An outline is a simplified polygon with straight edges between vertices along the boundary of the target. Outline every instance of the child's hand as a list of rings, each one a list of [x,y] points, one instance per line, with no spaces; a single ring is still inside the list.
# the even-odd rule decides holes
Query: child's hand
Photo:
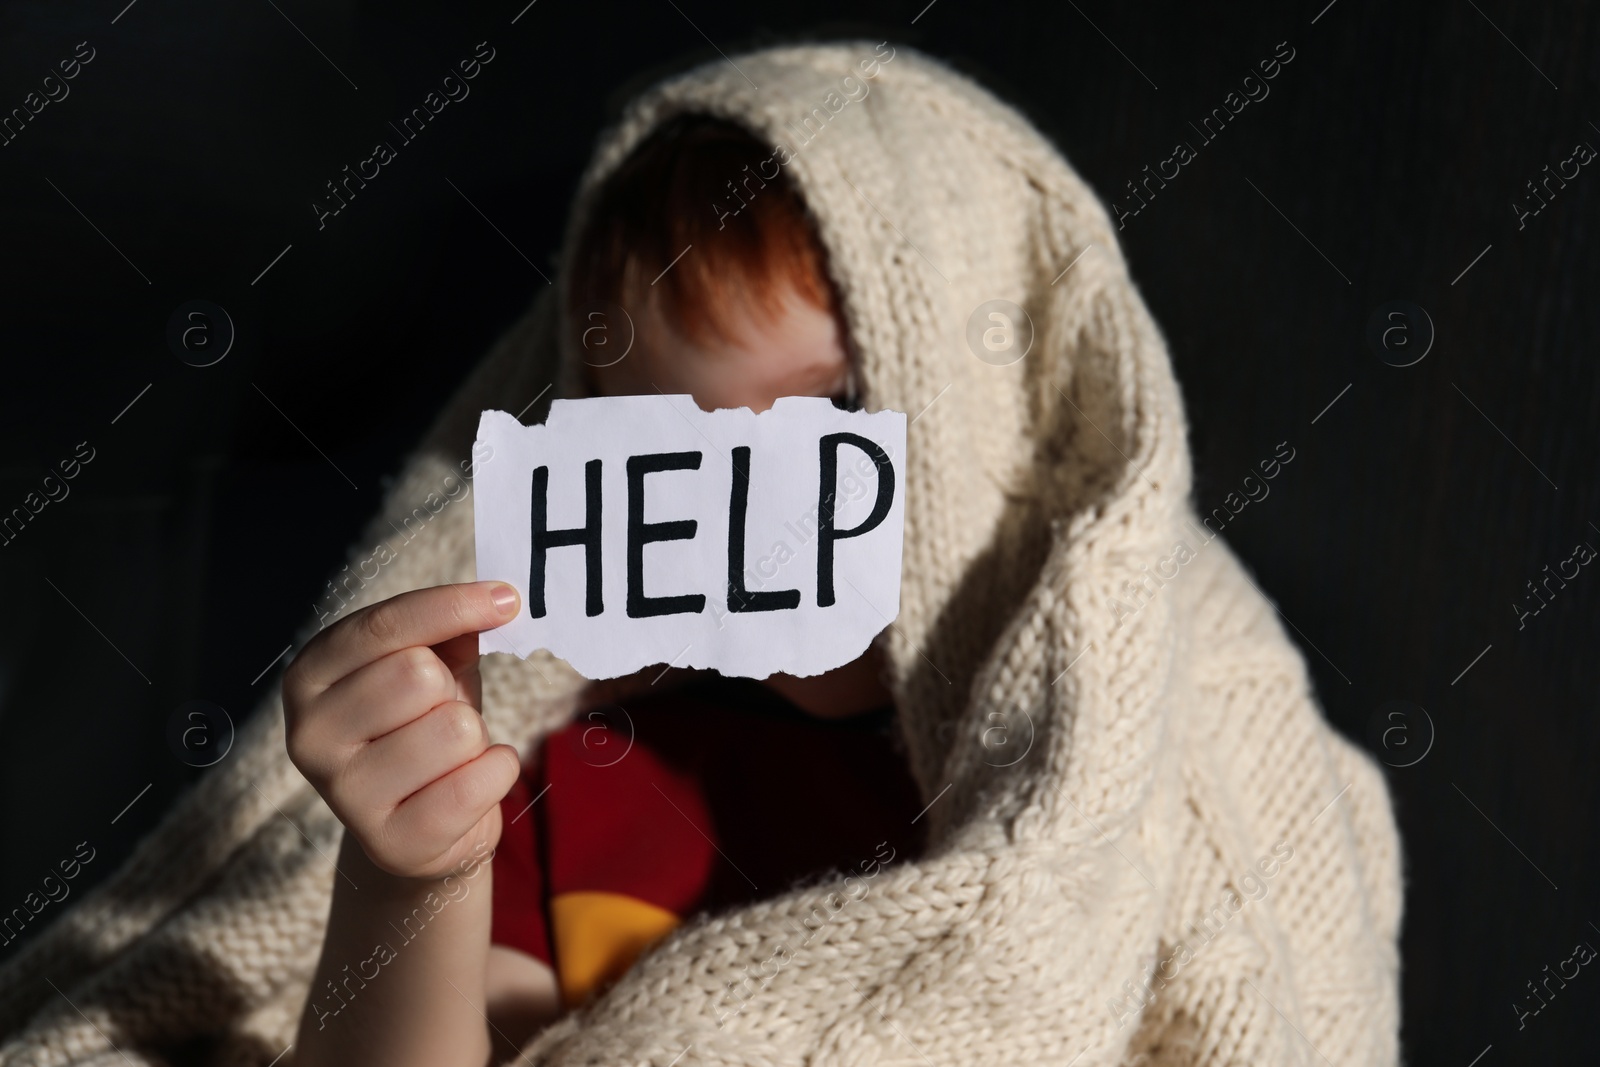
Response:
[[[478,706],[481,700],[477,632],[509,622],[520,606],[516,590],[500,581],[438,586],[404,593],[351,614],[312,638],[288,666],[283,681],[288,753],[377,867],[398,877],[432,879],[451,873],[483,844],[497,846],[501,830],[499,803],[520,775],[520,756],[510,744],[491,745]]]

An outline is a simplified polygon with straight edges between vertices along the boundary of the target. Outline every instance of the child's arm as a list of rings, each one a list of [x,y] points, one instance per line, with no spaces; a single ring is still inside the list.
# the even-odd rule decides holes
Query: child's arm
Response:
[[[485,861],[501,838],[500,802],[520,774],[520,758],[510,745],[490,745],[480,714],[477,631],[503,624],[517,613],[516,592],[502,583],[482,582],[412,591],[352,614],[316,636],[290,663],[283,685],[289,755],[345,826],[328,931],[297,1039],[295,1061],[300,1067],[422,1064],[479,1067],[489,1062],[491,1047],[485,1013],[493,873]],[[511,594],[496,604],[495,592]]]
[[[554,971],[539,959],[509,946],[496,944],[490,946],[487,977],[487,1012],[498,1063],[509,1064],[519,1059],[522,1046],[537,1032],[562,1014],[563,1007]]]
[[[336,863],[359,889],[337,874],[329,924],[320,960],[296,1040],[295,1065],[422,1065],[481,1067],[491,1062],[491,1045],[485,1015],[492,872],[487,861],[470,873],[444,879],[399,878],[375,866],[347,831]]]

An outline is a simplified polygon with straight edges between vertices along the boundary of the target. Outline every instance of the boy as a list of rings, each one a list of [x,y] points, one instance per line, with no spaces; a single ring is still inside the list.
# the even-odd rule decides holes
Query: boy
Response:
[[[547,738],[525,770],[515,747],[491,744],[481,718],[476,633],[515,616],[519,598],[510,585],[486,582],[404,593],[335,623],[305,647],[289,667],[284,686],[290,755],[346,826],[335,893],[327,936],[297,1040],[297,1064],[475,1064],[512,1057],[531,1033],[617,976],[649,944],[698,910],[778,891],[816,869],[843,865],[883,834],[881,860],[916,847],[908,827],[921,802],[893,743],[891,700],[875,653],[816,678],[770,677],[761,686],[676,677],[687,691],[632,678],[626,735],[583,719]],[[749,178],[770,149],[730,122],[686,115],[663,124],[609,180],[577,245],[567,294],[574,330],[591,329],[586,307],[627,308],[638,335],[622,359],[600,350],[584,367],[584,387],[597,395],[690,393],[702,408],[767,408],[784,395],[826,396],[854,405],[852,359],[821,248],[802,202],[784,175]],[[624,761],[585,759],[601,728],[618,751],[637,742]],[[393,916],[410,914],[428,927],[396,943]],[[630,691],[626,683],[592,688],[591,705]],[[803,718],[855,721],[852,728],[809,726]],[[729,764],[756,767],[758,779],[732,777]],[[487,878],[477,868],[490,853],[500,860]],[[441,975],[461,996],[437,997]],[[750,199],[728,200],[736,177]],[[650,804],[652,787],[673,805]],[[493,853],[507,833],[516,847]],[[736,750],[713,747],[736,734]]]

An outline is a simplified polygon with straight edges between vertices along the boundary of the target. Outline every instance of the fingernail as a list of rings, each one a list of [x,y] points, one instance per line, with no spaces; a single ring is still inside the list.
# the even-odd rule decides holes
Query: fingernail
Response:
[[[491,592],[491,600],[502,615],[514,611],[518,602],[518,595],[514,588],[507,584],[502,583],[494,587]]]

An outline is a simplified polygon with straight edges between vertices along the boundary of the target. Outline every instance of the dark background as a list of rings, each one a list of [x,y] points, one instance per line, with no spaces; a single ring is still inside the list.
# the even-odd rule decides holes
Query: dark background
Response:
[[[1526,585],[1600,537],[1595,446],[1600,425],[1595,207],[1600,165],[1590,164],[1520,229],[1512,203],[1581,141],[1600,148],[1594,7],[1483,0],[1400,6],[1373,0],[1007,7],[965,0],[888,4],[536,3],[435,5],[252,0],[229,5],[108,0],[93,4],[13,3],[0,10],[0,111],[8,112],[84,39],[97,55],[0,155],[4,386],[0,390],[0,512],[9,512],[84,440],[96,457],[0,554],[0,905],[9,910],[85,838],[100,852],[73,890],[106,876],[196,774],[168,743],[167,721],[188,700],[210,700],[241,722],[271,685],[276,662],[408,449],[467,370],[544,284],[575,181],[617,91],[679,63],[799,33],[849,31],[918,47],[970,71],[1033,117],[1104,199],[1125,198],[1124,183],[1157,161],[1283,40],[1296,57],[1121,233],[1139,287],[1167,335],[1190,413],[1200,506],[1213,508],[1285,440],[1296,458],[1224,531],[1299,636],[1330,720],[1386,760],[1405,842],[1404,1043],[1415,1065],[1592,1061],[1600,980],[1583,971],[1519,1029],[1515,1005],[1582,940],[1600,946],[1595,637],[1600,567],[1586,566],[1534,616]],[[310,202],[483,39],[497,56],[437,119],[319,233]],[[223,305],[239,331],[228,358],[203,369],[181,363],[164,338],[172,311],[192,298]],[[1420,363],[1391,366],[1427,346],[1419,317],[1383,360],[1365,336],[1376,310],[1395,299],[1423,307],[1437,335]]]

